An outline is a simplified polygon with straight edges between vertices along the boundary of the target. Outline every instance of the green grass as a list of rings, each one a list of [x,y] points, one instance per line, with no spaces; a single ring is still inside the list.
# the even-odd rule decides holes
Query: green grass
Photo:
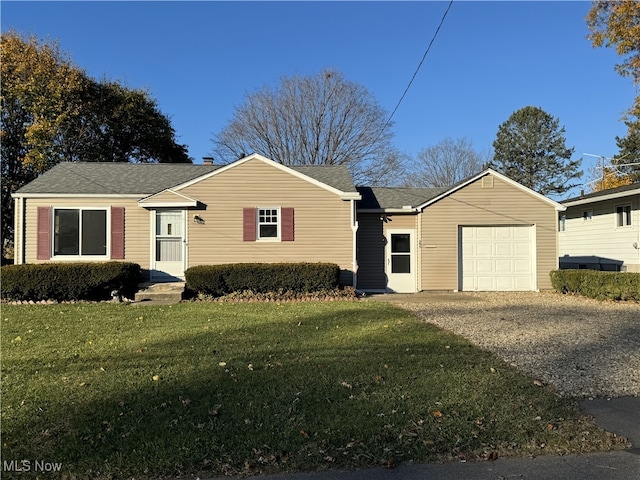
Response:
[[[539,387],[494,356],[395,307],[369,302],[331,302],[278,304],[181,304],[169,307],[139,307],[105,304],[2,307],[2,460],[62,462],[63,475],[85,478],[137,478],[183,474],[215,475],[375,466],[412,460],[418,462],[483,458],[495,451],[501,456],[538,454],[620,448],[613,439],[580,414],[573,403]]]

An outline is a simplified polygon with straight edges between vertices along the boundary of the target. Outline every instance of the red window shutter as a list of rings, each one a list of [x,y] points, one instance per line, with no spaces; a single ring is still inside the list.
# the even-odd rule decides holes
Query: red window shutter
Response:
[[[49,260],[51,257],[51,209],[48,207],[37,207],[37,254],[36,258],[39,260]]]
[[[243,208],[243,241],[256,241],[256,212],[255,208]]]
[[[124,207],[111,207],[111,259],[120,260],[125,258],[125,239],[124,235],[125,225],[125,219],[124,217],[125,211]]]
[[[294,241],[295,234],[294,217],[294,208],[281,208],[281,215],[282,219],[281,228],[281,237],[282,241]]]

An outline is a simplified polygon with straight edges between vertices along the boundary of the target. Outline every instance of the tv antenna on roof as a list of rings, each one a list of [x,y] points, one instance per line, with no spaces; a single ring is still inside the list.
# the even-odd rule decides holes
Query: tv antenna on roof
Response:
[[[640,162],[630,163],[621,163],[621,160],[630,155],[630,152],[620,157],[608,157],[601,155],[596,155],[588,153],[583,153],[583,155],[599,158],[600,162],[595,164],[595,169],[602,169],[602,180],[605,180],[606,176],[618,174],[619,175],[625,175],[627,172],[622,171],[621,168],[640,165]],[[609,164],[604,164],[606,159]],[[595,183],[594,181],[589,183]]]

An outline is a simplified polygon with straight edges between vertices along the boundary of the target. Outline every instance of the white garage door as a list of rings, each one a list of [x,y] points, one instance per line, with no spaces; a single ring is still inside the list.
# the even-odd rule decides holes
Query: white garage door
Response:
[[[461,267],[460,277],[461,289],[465,291],[526,291],[535,290],[534,226],[477,226],[461,227],[460,243]]]

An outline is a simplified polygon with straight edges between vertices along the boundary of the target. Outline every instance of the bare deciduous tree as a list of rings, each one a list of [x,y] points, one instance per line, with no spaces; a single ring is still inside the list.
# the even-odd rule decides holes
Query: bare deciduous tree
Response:
[[[227,126],[213,138],[214,156],[218,162],[230,162],[252,153],[258,153],[286,165],[347,165],[356,182],[383,183],[398,154],[391,145],[392,134],[387,124],[387,114],[366,88],[359,84],[345,80],[341,72],[325,70],[311,77],[283,77],[277,89],[264,87],[246,96],[244,104],[236,108],[234,116]]]
[[[405,185],[415,187],[448,187],[483,170],[490,158],[488,154],[481,154],[474,150],[471,142],[466,138],[453,139],[448,137],[437,144],[424,148],[418,153],[415,161],[406,176]]]

